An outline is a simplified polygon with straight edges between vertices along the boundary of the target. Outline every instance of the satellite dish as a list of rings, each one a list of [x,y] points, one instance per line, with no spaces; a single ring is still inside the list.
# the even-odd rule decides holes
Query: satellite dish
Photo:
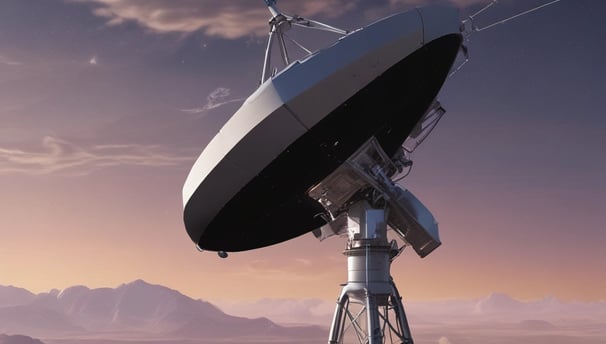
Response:
[[[492,27],[557,2],[556,0],[482,28],[475,26],[474,18],[498,1],[494,1],[460,23],[457,10],[435,7],[422,8],[384,18],[366,27],[350,32],[298,16],[289,16],[278,11],[275,0],[264,0],[272,16],[260,87],[250,96],[207,146],[194,165],[183,187],[184,218],[187,231],[199,250],[217,251],[220,258],[226,258],[229,251],[249,250],[281,242],[310,231],[321,240],[334,235],[347,236],[347,244],[343,253],[347,256],[348,278],[338,298],[327,343],[413,343],[401,297],[390,274],[391,263],[408,245],[424,258],[441,244],[436,221],[430,211],[411,193],[396,183],[395,177],[413,163],[408,156],[431,132],[445,112],[436,98],[460,50],[467,61],[467,50],[461,43],[470,33]],[[294,26],[319,29],[345,35],[330,46],[313,53],[284,34]],[[278,73],[271,70],[272,42],[278,41],[284,69]],[[286,43],[287,39],[310,54],[303,59],[291,63]],[[404,243],[400,248],[397,240],[388,238],[388,229],[392,229]]]
[[[230,252],[254,249],[282,242],[321,227],[331,220],[331,213],[307,192],[336,170],[372,138],[389,157],[394,156],[432,105],[453,64],[462,43],[458,13],[454,8],[426,7],[390,16],[345,35],[330,46],[310,54],[304,59],[291,62],[280,72],[271,76],[264,72],[264,81],[208,144],[195,163],[183,187],[184,221],[188,234],[200,249]],[[266,1],[275,20],[282,15],[275,7],[275,1]],[[294,23],[312,23],[299,17],[284,17]],[[272,31],[281,32],[273,26]]]

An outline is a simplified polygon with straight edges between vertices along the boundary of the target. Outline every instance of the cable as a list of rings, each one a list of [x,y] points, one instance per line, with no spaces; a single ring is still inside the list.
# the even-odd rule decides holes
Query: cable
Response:
[[[492,2],[484,7],[479,11],[468,17],[468,20],[471,22],[473,31],[478,32],[486,30],[498,25],[503,24],[509,21],[525,15],[536,11],[556,3],[560,2],[562,0],[553,0],[549,2],[533,8],[522,12],[507,18],[493,23],[483,27],[477,27],[473,22],[474,18],[488,9],[498,2],[498,0],[493,0]],[[467,23],[464,19],[463,24]]]
[[[413,165],[411,160],[411,164],[409,165],[407,170],[403,176],[399,177],[392,182],[396,183],[402,180],[408,176],[411,173]]]

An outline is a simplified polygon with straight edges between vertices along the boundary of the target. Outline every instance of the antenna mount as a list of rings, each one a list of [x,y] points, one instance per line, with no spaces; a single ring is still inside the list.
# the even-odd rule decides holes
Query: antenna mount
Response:
[[[313,20],[304,18],[297,15],[288,15],[281,12],[276,5],[277,0],[264,0],[266,5],[272,16],[269,22],[270,30],[264,61],[262,74],[259,85],[261,84],[276,73],[277,69],[271,70],[271,57],[273,41],[277,40],[279,45],[283,66],[286,67],[291,62],[288,50],[286,44],[287,40],[308,54],[312,54],[312,51],[308,49],[301,44],[284,34],[294,26],[309,29],[315,29],[345,35],[350,31],[338,28]]]

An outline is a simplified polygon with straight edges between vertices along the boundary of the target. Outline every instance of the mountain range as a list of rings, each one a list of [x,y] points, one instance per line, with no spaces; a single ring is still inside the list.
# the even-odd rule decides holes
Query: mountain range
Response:
[[[275,344],[325,342],[334,307],[334,301],[309,299],[264,299],[249,303],[220,303],[220,308],[206,301],[193,299],[167,287],[138,280],[113,288],[92,288],[77,286],[36,294],[20,288],[0,285],[0,344],[141,344],[246,343],[250,344],[269,343]],[[606,343],[606,301],[586,302],[564,302],[552,297],[531,301],[519,301],[505,294],[494,293],[480,299],[421,302],[404,302],[416,343],[425,344],[446,343],[497,343],[491,340],[498,337],[503,344],[518,343],[541,344],[549,342],[571,344]],[[312,321],[324,326],[285,326],[284,323],[306,324]],[[281,322],[279,324],[265,317],[257,318],[259,313]],[[239,314],[247,317],[229,315]]]
[[[73,337],[94,334],[127,334],[139,337],[170,338],[246,338],[316,337],[325,338],[327,334],[325,329],[318,326],[304,326],[290,327],[279,325],[266,318],[248,318],[229,315],[210,303],[200,300],[195,300],[167,287],[150,284],[140,279],[120,286],[116,288],[99,288],[93,289],[83,286],[75,286],[60,291],[54,290],[36,295],[26,290],[10,286],[0,286],[0,333],[25,334],[42,338],[50,336]]]

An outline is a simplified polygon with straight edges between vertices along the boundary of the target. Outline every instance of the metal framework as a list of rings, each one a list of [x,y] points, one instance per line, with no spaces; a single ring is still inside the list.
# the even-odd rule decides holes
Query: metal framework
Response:
[[[391,263],[399,256],[405,246],[399,247],[396,240],[389,240],[387,236],[388,227],[423,258],[440,245],[436,221],[431,214],[413,195],[395,185],[393,177],[412,165],[408,156],[430,133],[444,113],[444,109],[435,101],[404,144],[401,153],[393,157],[387,157],[376,140],[372,139],[339,168],[308,192],[309,196],[321,203],[327,212],[325,216],[328,224],[313,233],[321,240],[331,235],[347,235],[347,244],[343,254],[347,256],[348,278],[338,298],[327,344],[343,344],[347,343],[376,344],[393,343],[414,344],[401,297],[390,274]],[[260,84],[276,74],[278,69],[272,69],[271,60],[273,42],[277,40],[283,65],[288,66],[291,62],[286,44],[287,40],[308,54],[313,54],[310,50],[291,38],[285,33],[295,26],[346,35],[348,31],[309,19],[284,14],[277,9],[275,0],[264,0],[272,16]],[[472,32],[479,32],[507,22],[561,1],[554,0],[483,27],[476,26],[474,19],[499,1],[494,0],[461,22],[460,31],[467,39]],[[467,47],[463,45],[461,49],[465,60],[449,75],[455,74],[469,59]]]
[[[407,193],[393,181],[394,176],[403,171],[410,162],[406,157],[406,149],[390,158],[383,150],[375,138],[371,138],[340,167],[309,191],[309,196],[318,201],[330,213],[329,223],[314,233],[321,240],[332,235],[347,236],[347,243],[343,254],[347,256],[348,279],[338,297],[328,340],[328,344],[382,344],[387,343],[414,344],[400,295],[390,274],[391,263],[400,255],[406,246],[410,246],[423,258],[440,245],[436,222],[432,215],[418,200]],[[408,148],[411,152],[425,137],[444,111],[437,101],[418,126],[426,128],[416,131]],[[387,238],[388,228],[405,243],[400,247],[397,240]]]
[[[515,19],[542,9],[549,6],[560,2],[562,0],[552,0],[524,11],[517,13],[516,14],[489,24],[483,26],[479,26],[475,23],[475,19],[493,6],[498,4],[499,0],[493,0],[476,12],[468,16],[461,21],[461,27],[460,29],[465,38],[465,42],[461,46],[461,52],[463,56],[462,62],[448,75],[450,77],[456,74],[463,66],[469,62],[469,52],[466,44],[469,40],[469,37],[474,33],[483,31],[508,22]]]
[[[285,67],[291,63],[290,58],[286,44],[286,40],[288,40],[308,54],[313,53],[301,44],[288,36],[286,33],[294,26],[310,29],[315,29],[335,33],[342,35],[346,35],[349,31],[341,29],[313,20],[304,18],[297,15],[290,16],[283,13],[276,7],[276,0],[264,0],[272,16],[269,22],[270,28],[268,41],[265,53],[262,75],[260,81],[261,84],[276,73],[277,69],[272,70],[271,61],[272,48],[274,40],[278,41],[282,61]]]
[[[333,344],[355,343],[366,344],[390,343],[413,344],[413,341],[400,295],[390,275],[390,269],[391,261],[397,257],[401,251],[395,241],[388,242],[386,209],[372,205],[366,200],[362,200],[350,207],[347,213],[349,222],[347,247],[344,252],[348,261],[348,282],[344,286],[338,298],[330,332],[328,343]]]

